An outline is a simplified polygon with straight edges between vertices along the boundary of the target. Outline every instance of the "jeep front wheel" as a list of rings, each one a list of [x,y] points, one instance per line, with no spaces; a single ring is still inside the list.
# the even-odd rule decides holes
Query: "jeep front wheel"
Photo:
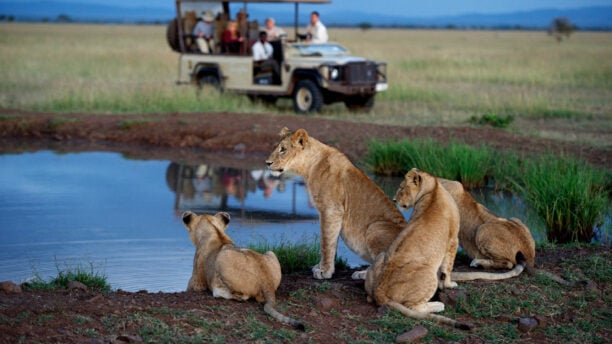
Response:
[[[317,85],[313,81],[309,80],[300,80],[296,85],[294,89],[293,96],[293,104],[295,113],[303,113],[319,112],[322,106],[323,102],[323,97],[321,92]]]

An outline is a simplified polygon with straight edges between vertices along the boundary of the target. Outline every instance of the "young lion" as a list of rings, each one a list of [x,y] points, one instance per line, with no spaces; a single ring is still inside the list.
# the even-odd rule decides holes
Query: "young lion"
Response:
[[[458,243],[459,221],[459,212],[455,203],[449,194],[437,181],[435,177],[413,168],[406,175],[395,196],[396,203],[403,208],[415,207],[408,223],[386,252],[380,254],[373,265],[367,270],[365,284],[368,300],[394,308],[410,318],[428,319],[463,329],[470,329],[470,326],[442,316],[431,313],[444,311],[444,304],[440,302],[428,302],[433,296],[438,288],[453,288],[458,285],[450,279]]]
[[[303,177],[320,215],[321,237],[321,261],[311,269],[316,279],[330,279],[334,272],[334,262],[339,234],[349,248],[367,262],[373,262],[377,255],[387,249],[406,223],[403,216],[386,195],[372,180],[350,162],[346,156],[336,149],[326,145],[312,137],[302,128],[293,133],[285,127],[280,133],[281,139],[266,162],[271,171],[278,173],[290,170]],[[353,278],[364,278],[365,271],[354,273]]]
[[[291,325],[297,329],[304,330],[304,325],[296,320],[281,314],[275,309],[275,292],[281,282],[281,268],[277,258],[271,250],[263,254],[250,250],[236,247],[231,239],[225,232],[230,220],[230,215],[221,211],[215,215],[200,215],[187,211],[182,214],[183,221],[196,248],[193,265],[193,271],[187,290],[199,291],[208,289],[212,291],[214,297],[243,301],[253,297],[260,303],[265,302],[264,311],[277,320]]]
[[[455,201],[459,209],[460,217],[459,243],[469,257],[473,259],[470,266],[500,269],[513,269],[505,273],[467,272],[452,272],[452,281],[462,281],[478,279],[495,280],[510,278],[519,275],[525,267],[530,268],[534,267],[535,253],[535,242],[528,228],[517,218],[506,219],[498,217],[473,199],[471,195],[465,191],[461,183],[454,181],[438,178],[439,183],[447,190]]]

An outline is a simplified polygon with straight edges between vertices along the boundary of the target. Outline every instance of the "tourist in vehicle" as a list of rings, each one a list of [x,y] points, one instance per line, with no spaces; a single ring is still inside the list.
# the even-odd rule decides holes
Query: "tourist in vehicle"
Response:
[[[248,18],[248,16],[247,12],[243,9],[241,9],[236,15],[236,19],[238,31],[239,35],[244,38],[247,39],[249,30],[247,18]]]
[[[275,19],[271,17],[268,17],[265,21],[265,30],[267,34],[268,40],[273,41],[273,40],[277,40],[281,38],[281,36],[286,36],[286,32],[281,28],[275,25]]]
[[[192,34],[196,37],[196,42],[199,48],[202,53],[212,53],[215,45],[214,42],[214,17],[210,10],[202,13],[202,17],[200,18],[195,26]]]
[[[238,26],[236,21],[230,21],[227,23],[227,27],[224,31],[222,35],[222,52],[229,53],[236,53],[236,54],[241,52],[242,43],[244,42],[244,38],[240,36],[238,30]]]
[[[317,11],[313,11],[310,15],[310,23],[307,28],[307,36],[306,41],[312,43],[324,43],[328,41],[328,36],[326,28],[320,20],[320,16]]]
[[[273,57],[274,53],[274,49],[267,39],[267,35],[266,31],[261,31],[259,35],[259,39],[252,47],[252,51],[254,63],[255,68],[262,72],[267,71],[272,71],[273,75],[273,83],[277,84],[279,80],[280,71],[278,63]]]

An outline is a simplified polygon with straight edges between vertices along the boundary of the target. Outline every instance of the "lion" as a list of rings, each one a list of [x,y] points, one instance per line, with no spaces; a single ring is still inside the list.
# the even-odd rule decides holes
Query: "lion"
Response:
[[[438,178],[439,183],[448,191],[458,206],[460,217],[459,243],[468,256],[472,259],[470,266],[497,269],[512,269],[504,273],[470,272],[452,272],[452,281],[463,281],[479,279],[488,280],[499,280],[518,276],[525,268],[532,269],[535,261],[535,242],[528,228],[517,218],[508,219],[499,217],[491,212],[487,208],[475,201],[471,195],[465,190],[460,182]]]
[[[305,181],[320,216],[321,261],[311,269],[315,279],[330,279],[335,271],[334,263],[339,235],[348,247],[366,262],[372,263],[378,254],[385,251],[406,224],[404,217],[386,194],[368,177],[360,170],[340,151],[323,143],[308,135],[307,130],[301,129],[293,132],[286,128],[280,131],[281,140],[276,146],[266,162],[270,170],[277,175],[290,170],[301,176]],[[365,270],[353,273],[353,278],[364,278]]]
[[[471,326],[443,316],[431,313],[444,311],[444,304],[440,302],[429,302],[439,288],[454,288],[458,285],[450,279],[458,244],[459,220],[459,210],[448,192],[437,182],[436,178],[423,171],[413,168],[406,175],[395,195],[394,199],[399,206],[405,209],[413,207],[413,214],[404,229],[385,252],[381,253],[366,272],[365,287],[369,302],[375,301],[379,305],[385,305],[395,309],[409,317],[421,319],[428,319],[459,328],[469,330]]]
[[[236,247],[231,239],[225,232],[230,220],[230,215],[222,211],[214,215],[198,215],[189,211],[182,213],[182,219],[196,248],[193,265],[193,272],[188,284],[187,291],[203,291],[207,289],[212,291],[214,297],[244,301],[254,297],[259,303],[264,303],[264,311],[277,320],[291,325],[295,328],[304,331],[304,325],[298,321],[280,313],[274,308],[276,303],[275,292],[281,281],[281,266],[276,256],[271,250],[262,255],[252,250]]]

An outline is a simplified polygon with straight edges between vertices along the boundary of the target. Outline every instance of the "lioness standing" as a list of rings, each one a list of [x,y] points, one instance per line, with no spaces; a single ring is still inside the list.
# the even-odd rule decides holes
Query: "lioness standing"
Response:
[[[193,273],[188,285],[188,290],[198,291],[208,289],[212,291],[214,297],[244,301],[252,297],[261,303],[265,302],[264,311],[277,320],[289,324],[297,329],[304,330],[304,325],[296,320],[281,314],[275,308],[275,292],[281,281],[281,267],[275,254],[271,251],[261,254],[251,250],[236,247],[231,239],[225,232],[230,220],[229,214],[222,212],[213,215],[200,215],[187,211],[182,214],[182,219],[196,248],[193,265]]]
[[[353,165],[345,155],[336,149],[326,145],[312,137],[302,128],[293,133],[285,127],[280,133],[281,139],[266,162],[270,170],[277,173],[291,170],[305,179],[310,194],[320,215],[321,241],[321,261],[311,269],[316,279],[330,279],[334,272],[334,264],[339,234],[349,248],[367,262],[373,262],[377,255],[385,250],[397,236],[406,223],[404,217],[381,189],[359,169]],[[355,272],[354,278],[363,277],[364,272]]]
[[[408,223],[386,252],[380,254],[373,265],[367,270],[365,284],[368,300],[394,308],[410,318],[429,319],[463,329],[470,329],[469,325],[463,324],[449,318],[431,313],[444,311],[443,302],[429,302],[438,288],[455,288],[457,284],[451,281],[451,273],[458,244],[459,221],[459,212],[455,203],[449,194],[437,181],[435,177],[413,168],[406,175],[395,196],[396,203],[403,208],[413,207],[413,213]]]
[[[535,254],[535,242],[528,228],[518,218],[501,218],[490,212],[487,208],[475,201],[459,182],[438,178],[439,183],[450,193],[457,205],[460,213],[460,220],[459,243],[468,256],[473,259],[470,264],[471,267],[479,267],[501,269],[513,269],[505,273],[467,272],[453,272],[452,280],[459,281],[479,279],[494,280],[509,278],[519,275],[525,267],[530,268],[534,266]]]

